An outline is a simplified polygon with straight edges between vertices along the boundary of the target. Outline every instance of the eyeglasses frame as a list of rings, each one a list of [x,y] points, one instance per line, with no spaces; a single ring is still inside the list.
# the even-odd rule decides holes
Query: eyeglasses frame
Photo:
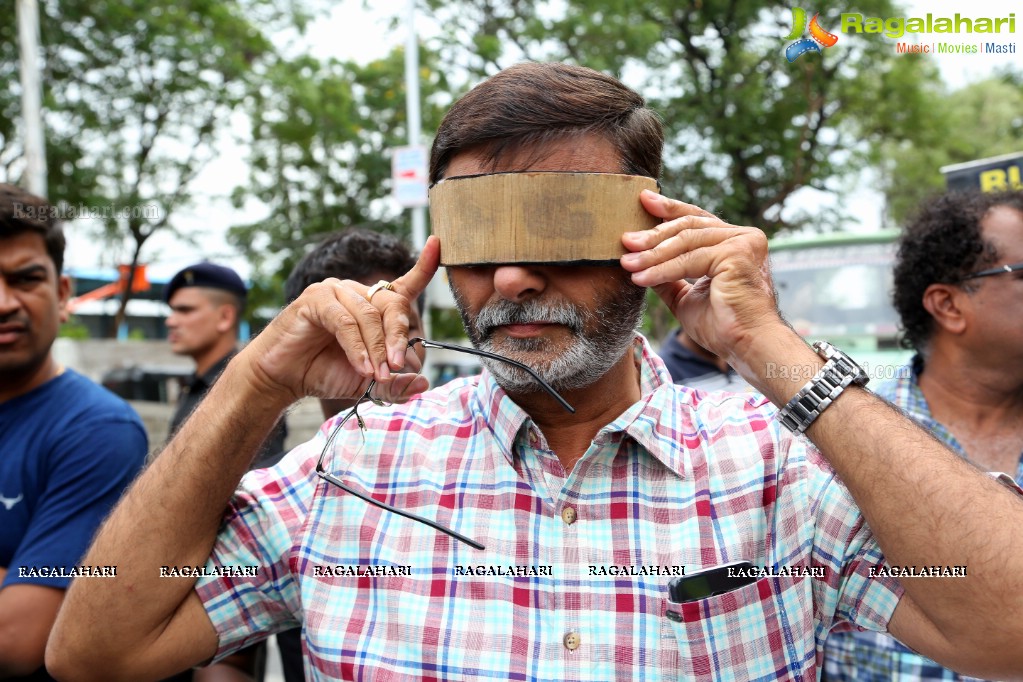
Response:
[[[960,279],[962,281],[991,276],[1006,273],[1010,273],[1019,271],[1023,271],[1023,263],[1018,263],[1014,264],[1009,264],[983,270],[966,275]]]

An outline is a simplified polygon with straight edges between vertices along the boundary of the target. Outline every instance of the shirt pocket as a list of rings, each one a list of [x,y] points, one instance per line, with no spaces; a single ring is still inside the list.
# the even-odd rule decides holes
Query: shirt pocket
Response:
[[[665,618],[670,623],[679,648],[680,680],[753,682],[759,680],[816,680],[816,659],[809,585],[803,585],[806,578],[768,577],[741,588],[705,599],[678,605],[666,601],[666,607],[680,614],[681,622]]]

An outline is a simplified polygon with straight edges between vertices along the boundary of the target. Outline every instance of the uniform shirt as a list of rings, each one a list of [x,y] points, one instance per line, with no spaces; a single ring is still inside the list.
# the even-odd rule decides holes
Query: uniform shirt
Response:
[[[201,375],[194,373],[182,389],[170,425],[168,440],[169,441],[202,400],[206,394],[238,351],[232,351],[214,364],[211,368]],[[275,426],[254,460],[251,468],[263,468],[272,465],[278,461],[285,451],[285,441],[287,434],[286,420],[283,416]]]
[[[957,673],[913,651],[886,634],[867,632],[835,632],[827,639],[825,669],[827,682],[885,682],[898,679],[956,681],[974,680],[979,679]],[[875,392],[904,411],[909,416],[941,440],[963,458],[967,459],[965,450],[948,429],[932,417],[927,401],[919,386],[919,376],[923,369],[923,360],[918,354],[907,366],[900,368],[895,379],[881,384]],[[1017,484],[1023,484],[1023,452],[1016,472],[1007,472],[1015,477]]]
[[[642,398],[600,431],[585,454],[567,474],[528,415],[499,388],[489,373],[452,382],[399,406],[361,408],[367,429],[363,435],[352,418],[333,441],[324,467],[376,498],[435,520],[486,545],[478,551],[425,525],[375,507],[319,479],[314,467],[335,420],[326,423],[315,439],[291,452],[276,468],[248,473],[233,499],[206,570],[249,576],[204,576],[195,587],[219,636],[219,657],[275,631],[304,623],[307,679],[505,679],[641,680],[710,679],[712,669],[733,680],[814,679],[826,634],[836,619],[883,631],[902,593],[895,581],[869,578],[869,569],[884,560],[845,487],[812,444],[785,431],[764,397],[698,393],[674,384],[660,360],[641,337],[634,348]],[[677,574],[742,559],[779,575],[820,570],[820,577],[768,576],[738,590],[685,605],[682,623],[667,618],[667,583]]]

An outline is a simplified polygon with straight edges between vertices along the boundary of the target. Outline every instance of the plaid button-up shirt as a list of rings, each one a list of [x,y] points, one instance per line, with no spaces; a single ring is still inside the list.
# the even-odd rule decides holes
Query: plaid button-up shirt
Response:
[[[874,632],[835,632],[829,637],[826,644],[825,671],[828,682],[887,682],[891,680],[948,681],[964,682],[978,679],[949,670],[932,660],[916,653],[887,634]],[[923,359],[916,355],[911,363],[899,369],[897,377],[878,386],[876,393],[904,411],[909,416],[941,440],[963,458],[967,458],[965,450],[950,431],[932,416],[926,399],[919,386],[919,375],[923,368]],[[1017,484],[1023,484],[1023,452],[1016,472],[1006,472],[1014,475]]]
[[[869,568],[884,561],[848,492],[813,446],[780,427],[773,407],[761,396],[699,393],[673,383],[660,360],[640,337],[634,355],[641,377],[641,399],[600,431],[587,451],[567,475],[530,417],[501,390],[488,373],[444,385],[400,406],[365,408],[366,434],[360,437],[352,419],[334,441],[327,466],[344,480],[393,505],[433,519],[486,545],[478,551],[424,525],[376,508],[318,479],[314,465],[335,420],[328,421],[315,439],[291,452],[275,469],[252,472],[242,482],[227,514],[207,568],[256,566],[255,575],[202,578],[196,588],[220,637],[219,657],[281,629],[303,624],[307,679],[442,680],[463,679],[538,680],[815,679],[827,630],[840,620],[883,631],[902,592],[895,582],[869,577]],[[745,558],[766,574],[754,584],[680,607],[682,623],[666,617],[671,576]]]

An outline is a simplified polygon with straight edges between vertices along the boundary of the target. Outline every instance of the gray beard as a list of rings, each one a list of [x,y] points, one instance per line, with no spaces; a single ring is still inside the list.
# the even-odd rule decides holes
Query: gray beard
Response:
[[[472,345],[478,349],[506,356],[529,366],[545,381],[558,391],[581,389],[592,385],[609,371],[632,345],[644,309],[645,289],[626,283],[609,299],[592,311],[577,305],[532,299],[520,305],[504,299],[484,306],[475,318],[470,318],[466,302],[452,286],[452,292]],[[564,325],[570,330],[573,338],[568,348],[559,352],[554,343],[545,338],[507,339],[498,345],[492,339],[494,328],[502,325],[527,322],[544,322]],[[543,389],[527,372],[510,364],[482,357],[481,362],[490,370],[498,384],[508,393],[534,393]],[[585,335],[586,328],[598,330],[592,336]]]

